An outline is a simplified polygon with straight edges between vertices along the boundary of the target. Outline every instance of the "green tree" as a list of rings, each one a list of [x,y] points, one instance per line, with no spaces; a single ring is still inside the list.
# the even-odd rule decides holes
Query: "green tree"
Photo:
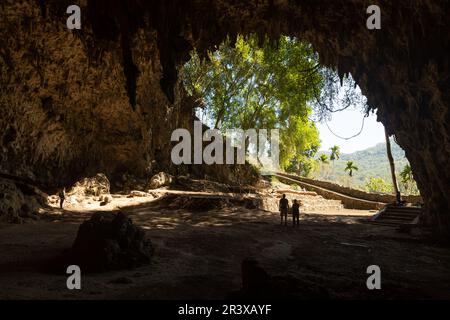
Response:
[[[365,190],[369,192],[377,192],[388,193],[392,193],[393,189],[392,184],[387,183],[383,178],[377,177],[371,177],[366,181],[365,186]]]
[[[307,177],[311,177],[311,175],[316,169],[317,171],[317,162],[312,159],[308,159],[302,163],[302,168],[301,175]]]
[[[414,178],[411,166],[408,163],[403,169],[400,174],[401,180],[401,182],[404,188],[404,191],[409,194],[417,194],[419,193],[416,182]]]
[[[330,160],[334,162],[334,161],[339,159],[340,157],[340,147],[336,145],[334,145],[334,146],[330,148],[331,152],[330,156]]]
[[[308,103],[313,100],[316,91],[321,89],[324,83],[319,69],[318,58],[310,45],[288,37],[281,37],[276,46],[266,41],[261,45],[256,36],[238,36],[234,45],[228,40],[218,47],[218,51],[208,52],[208,59],[202,59],[196,52],[182,70],[183,81],[188,94],[193,96],[199,108],[203,108],[210,125],[223,131],[233,128],[253,129],[265,129],[278,128],[280,132],[280,166],[285,169],[291,166],[293,159],[298,164],[307,162],[308,158],[313,157],[320,144],[318,131],[314,123],[309,119],[312,115],[312,108]]]
[[[402,181],[402,183],[406,184],[411,182],[414,181],[413,175],[412,173],[412,169],[410,165],[408,164],[409,165],[405,165],[405,166],[400,174]]]
[[[320,177],[322,179],[327,179],[328,177],[328,171],[329,159],[327,155],[325,154],[321,154],[318,159],[317,159],[319,163]]]
[[[349,176],[352,177],[353,177],[353,172],[359,170],[357,166],[355,165],[353,161],[347,161],[346,166],[344,170],[344,171],[348,171],[349,172]]]
[[[294,173],[300,176],[310,177],[313,172],[317,170],[318,163],[313,158],[317,151],[318,147],[319,146],[315,146],[312,150],[308,150],[297,156],[292,159],[289,166],[286,169],[286,171]]]
[[[336,145],[334,145],[334,146],[330,148],[331,153],[330,155],[330,159],[333,163],[333,175],[335,171],[335,161],[340,159],[340,147]]]
[[[325,164],[329,164],[328,157],[326,154],[321,154],[319,158],[317,159],[321,162],[319,163]]]

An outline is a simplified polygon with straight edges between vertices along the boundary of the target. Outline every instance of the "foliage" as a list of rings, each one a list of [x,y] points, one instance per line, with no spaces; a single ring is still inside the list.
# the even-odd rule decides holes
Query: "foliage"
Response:
[[[401,187],[403,193],[412,194],[419,194],[418,190],[417,185],[414,179],[412,170],[411,165],[407,164],[400,173],[401,180],[401,184],[400,189]]]
[[[208,59],[202,59],[196,52],[182,70],[183,82],[188,93],[196,99],[198,107],[203,109],[209,125],[224,131],[232,128],[253,129],[265,129],[278,128],[280,132],[280,165],[283,169],[292,168],[296,170],[307,171],[310,164],[308,159],[314,156],[320,144],[318,130],[310,118],[313,108],[307,103],[313,100],[316,91],[320,92],[323,81],[319,68],[318,59],[311,46],[289,37],[281,37],[275,46],[266,40],[261,46],[256,36],[238,36],[233,47],[229,39],[219,47],[217,51],[208,53]]]
[[[318,163],[315,159],[308,157],[306,157],[300,161],[299,161],[297,157],[292,160],[290,164],[286,169],[287,172],[291,172],[296,174],[300,176],[308,177],[312,177],[312,174],[318,170]]]
[[[369,192],[394,193],[393,192],[393,187],[391,183],[386,182],[383,178],[377,177],[370,177],[366,182],[365,186],[365,190]]]
[[[321,162],[320,163],[324,164],[328,164],[329,163],[328,158],[329,157],[325,154],[321,154],[319,158],[317,159]]]
[[[414,180],[413,178],[412,169],[410,165],[406,165],[400,174],[401,180],[402,178],[402,183],[406,184],[413,181]]]
[[[340,147],[336,145],[330,148],[331,152],[330,156],[330,160],[334,162],[334,161],[339,159],[340,157]]]
[[[279,183],[280,182],[278,178],[275,176],[271,176],[270,179],[271,179],[271,183]]]
[[[364,189],[367,181],[372,177],[378,177],[390,182],[391,178],[389,163],[386,154],[386,146],[384,142],[377,145],[361,151],[357,151],[349,154],[343,153],[340,154],[340,158],[334,161],[334,169],[328,177],[328,180],[341,184],[345,182],[348,177],[348,173],[344,171],[347,161],[351,160],[358,164],[359,169],[358,174],[352,178],[354,187],[358,187]],[[404,151],[391,139],[391,146],[393,155],[396,165],[398,177],[400,177],[400,171],[404,166],[408,164]],[[330,156],[330,151],[320,151],[319,154],[324,153]],[[400,188],[402,188],[402,183],[400,183]]]
[[[353,177],[353,172],[359,170],[357,166],[355,165],[353,161],[347,161],[346,165],[346,169],[345,167],[344,171],[348,171],[349,172],[349,176],[352,177]]]
[[[328,161],[328,156],[325,154],[321,154],[318,160],[319,160],[319,162],[323,164],[327,164],[331,162]]]
[[[330,120],[332,113],[342,111],[350,107],[359,106],[367,113],[369,112],[369,107],[367,104],[367,99],[360,91],[351,75],[341,74],[331,69],[325,68],[320,68],[317,72],[319,73],[322,81],[320,87],[316,87],[314,91],[314,100],[313,105],[316,117],[319,122]]]

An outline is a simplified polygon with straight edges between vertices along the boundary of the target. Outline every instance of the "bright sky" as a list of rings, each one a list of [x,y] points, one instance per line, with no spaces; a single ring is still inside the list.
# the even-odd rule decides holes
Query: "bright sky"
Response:
[[[331,133],[327,127],[326,123],[318,123],[317,126],[320,132],[321,146],[320,150],[325,151],[329,150],[330,146],[339,145],[342,153],[351,153],[372,147],[381,142],[385,142],[384,129],[382,124],[376,121],[376,114],[372,114],[367,118],[365,120],[364,129],[360,135],[349,140],[340,139]],[[363,114],[359,109],[352,109],[348,109],[340,112],[333,113],[332,120],[328,122],[330,129],[337,135],[344,137],[350,137],[358,133],[361,129]]]

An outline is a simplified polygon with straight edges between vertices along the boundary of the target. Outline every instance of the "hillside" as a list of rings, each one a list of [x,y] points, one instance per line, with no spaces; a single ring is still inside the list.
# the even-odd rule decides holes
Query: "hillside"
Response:
[[[386,153],[386,143],[380,143],[375,146],[367,149],[349,154],[341,154],[340,159],[335,161],[324,167],[320,172],[316,174],[316,178],[328,180],[342,184],[347,184],[349,181],[348,173],[344,171],[347,161],[353,161],[359,170],[354,172],[351,184],[356,187],[363,187],[366,181],[371,177],[383,178],[386,182],[391,182],[391,180],[389,164]],[[391,141],[393,157],[394,157],[396,167],[397,177],[404,167],[408,162],[402,149],[393,141]],[[319,156],[323,153],[330,155],[330,152],[319,152]]]

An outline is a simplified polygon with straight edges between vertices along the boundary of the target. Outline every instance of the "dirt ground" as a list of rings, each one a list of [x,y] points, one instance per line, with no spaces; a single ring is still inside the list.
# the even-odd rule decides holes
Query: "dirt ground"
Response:
[[[43,268],[47,261],[73,244],[79,224],[96,211],[73,207],[63,211],[56,208],[48,209],[41,213],[41,219],[21,225],[0,225],[0,299],[221,299],[229,297],[230,292],[241,289],[241,262],[246,258],[254,256],[271,276],[290,276],[300,281],[299,297],[309,298],[301,293],[304,287],[320,288],[331,299],[361,298],[366,299],[429,299],[433,298],[450,299],[450,250],[430,242],[423,231],[415,231],[411,234],[400,233],[393,227],[376,226],[364,222],[374,212],[353,210],[344,210],[321,212],[309,212],[302,214],[299,228],[293,228],[290,219],[288,226],[280,225],[278,213],[232,206],[203,212],[191,212],[185,209],[177,210],[167,207],[155,206],[153,199],[139,198],[115,198],[115,203],[95,210],[113,210],[119,207],[130,216],[134,222],[145,229],[155,248],[155,253],[151,264],[137,269],[97,274],[82,274],[82,290],[68,290],[66,286],[66,276],[47,273]],[[382,290],[368,290],[366,286],[367,275],[366,270],[369,265],[377,265],[381,268]]]

